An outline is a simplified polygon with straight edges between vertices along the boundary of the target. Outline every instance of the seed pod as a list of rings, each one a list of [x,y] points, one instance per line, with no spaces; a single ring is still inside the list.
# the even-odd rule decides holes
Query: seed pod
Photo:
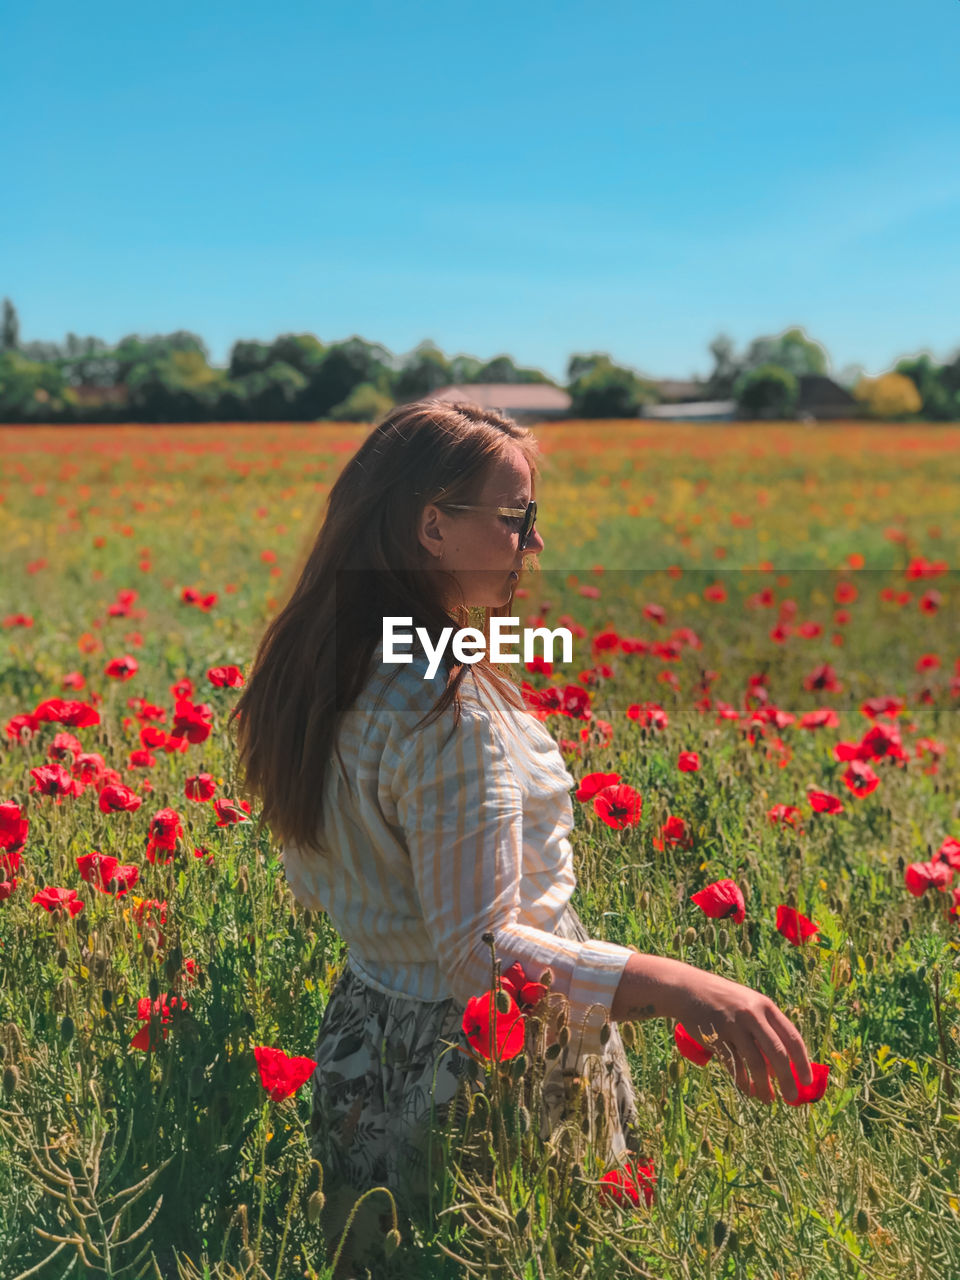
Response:
[[[717,933],[717,945],[721,950],[726,948],[729,943],[729,930],[725,927],[721,927]]]
[[[645,889],[641,894],[639,900],[639,904],[642,909],[648,909],[650,902],[650,893]]]
[[[312,1226],[318,1221],[325,1205],[325,1197],[323,1191],[317,1190],[310,1195],[307,1202],[306,1215],[308,1221]]]
[[[620,1033],[622,1041],[626,1049],[633,1050],[636,1046],[636,1030],[633,1023],[625,1021],[620,1023]]]
[[[737,1250],[739,1243],[739,1239],[736,1230],[730,1230],[727,1239],[727,1247],[729,1252],[734,1252]]]
[[[600,1044],[605,1045],[609,1042],[612,1031],[611,1026],[609,1022],[605,1022],[600,1029],[599,1036]]]
[[[108,963],[108,956],[103,952],[98,951],[93,954],[91,965],[92,971],[95,977],[102,977],[106,971]]]
[[[241,1270],[244,1274],[253,1268],[255,1261],[255,1256],[253,1252],[248,1246],[241,1250],[239,1257],[239,1262]]]
[[[717,1220],[714,1226],[713,1235],[713,1239],[714,1247],[720,1247],[727,1235],[728,1229],[726,1223],[722,1220]]]
[[[770,1166],[765,1164],[762,1170],[762,1176],[764,1180],[770,1182],[774,1181],[776,1176],[773,1170]]]
[[[707,946],[711,947],[715,947],[717,940],[717,931],[716,926],[710,923],[704,933],[704,940]]]
[[[678,1083],[680,1078],[680,1066],[676,1059],[672,1059],[668,1066],[667,1072],[669,1081],[674,1084]]]
[[[529,1212],[526,1207],[522,1207],[515,1215],[515,1222],[518,1229],[521,1233],[525,1231],[529,1223],[530,1217]]]
[[[683,945],[689,947],[697,940],[697,931],[692,925],[686,929],[683,938]]]
[[[876,959],[874,952],[869,952],[864,959],[864,963],[866,972],[871,973],[875,969]]]
[[[12,1064],[5,1067],[3,1074],[3,1089],[4,1093],[8,1098],[14,1095],[19,1085],[20,1079],[19,1073],[16,1065]]]
[[[527,1063],[525,1054],[521,1054],[512,1062],[510,1070],[511,1078],[513,1082],[518,1082],[523,1076],[526,1070]]]
[[[557,1043],[560,1049],[563,1050],[568,1046],[570,1038],[570,1032],[568,1026],[563,1025],[560,1029],[557,1039]]]
[[[675,933],[673,937],[671,946],[673,950],[678,950],[680,945],[681,935],[679,928]]]
[[[105,986],[101,993],[101,999],[104,1009],[108,1012],[110,1011],[113,1005],[114,995],[113,990]]]
[[[530,1112],[526,1106],[521,1104],[518,1109],[518,1114],[520,1129],[521,1133],[526,1134],[530,1131],[532,1120]]]
[[[870,1220],[866,1209],[860,1208],[856,1215],[855,1223],[856,1231],[861,1234],[867,1234],[870,1228]]]
[[[57,964],[61,969],[65,969],[69,961],[69,957],[67,949],[64,947],[60,947],[57,954],[56,961]]]
[[[562,1051],[561,1045],[558,1043],[554,1043],[547,1047],[544,1054],[545,1060],[552,1061],[557,1059]]]
[[[183,955],[182,950],[179,946],[175,946],[170,952],[165,963],[165,972],[168,979],[172,982],[182,967]]]
[[[706,1137],[701,1141],[700,1148],[701,1155],[705,1157],[710,1157],[712,1153],[712,1148],[707,1138]]]
[[[503,1014],[509,1013],[511,1006],[511,999],[507,992],[501,989],[497,992],[496,1001],[496,1007],[498,1011]]]
[[[554,977],[553,970],[547,967],[540,976],[539,983],[549,989],[552,985]]]
[[[384,1243],[384,1252],[386,1257],[391,1257],[399,1247],[401,1241],[401,1237],[399,1232],[396,1228],[392,1228],[386,1235]]]
[[[160,993],[160,988],[159,981],[156,975],[151,975],[148,985],[148,991],[149,997],[152,1002],[158,1000]]]
[[[302,914],[302,920],[304,927],[309,929],[313,923],[314,917],[314,913],[308,909],[305,909]]]
[[[60,1036],[64,1044],[69,1044],[72,1040],[75,1034],[75,1024],[71,1016],[67,1015],[63,1019],[60,1026]]]
[[[2,1042],[0,1042],[0,1062],[4,1061],[7,1055],[7,1049],[6,1045]]]
[[[157,947],[152,935],[149,933],[143,943],[142,951],[147,959],[152,961],[156,954]]]
[[[881,1200],[878,1191],[872,1184],[868,1184],[866,1190],[868,1201],[875,1207],[879,1207]]]

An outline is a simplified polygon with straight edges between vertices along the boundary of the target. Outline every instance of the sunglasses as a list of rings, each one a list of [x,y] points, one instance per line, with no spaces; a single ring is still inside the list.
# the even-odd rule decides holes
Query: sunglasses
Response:
[[[483,506],[472,504],[443,504],[447,509],[468,510],[495,510],[500,516],[523,517],[519,533],[519,543],[518,550],[523,551],[533,531],[537,515],[537,501],[531,501],[525,509]]]

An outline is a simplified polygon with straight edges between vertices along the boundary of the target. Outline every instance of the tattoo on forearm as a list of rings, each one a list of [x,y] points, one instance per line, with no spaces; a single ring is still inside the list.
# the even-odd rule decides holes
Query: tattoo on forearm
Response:
[[[631,1008],[627,1014],[627,1020],[631,1021],[648,1019],[655,1016],[655,1007],[652,1003],[644,1006]]]

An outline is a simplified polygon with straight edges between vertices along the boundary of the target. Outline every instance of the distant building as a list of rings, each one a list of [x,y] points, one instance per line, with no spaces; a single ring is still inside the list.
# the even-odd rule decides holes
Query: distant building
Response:
[[[730,421],[736,417],[736,402],[732,400],[718,400],[714,401],[696,401],[672,403],[649,404],[642,407],[641,414],[642,418],[670,421]]]
[[[696,402],[703,400],[707,385],[695,380],[667,379],[652,380],[651,384],[656,390],[662,403]]]
[[[828,377],[823,375],[804,375],[799,378],[799,391],[796,411],[797,417],[809,419],[847,419],[860,416],[862,412],[862,406],[851,393]]]
[[[550,384],[542,383],[478,383],[446,386],[432,393],[429,397],[447,402],[468,401],[488,409],[495,409],[519,421],[539,421],[569,417],[572,400],[567,392]]]

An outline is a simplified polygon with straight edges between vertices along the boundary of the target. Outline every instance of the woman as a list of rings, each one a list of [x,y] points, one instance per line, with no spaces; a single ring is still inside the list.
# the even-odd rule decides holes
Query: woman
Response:
[[[422,651],[397,666],[383,662],[383,618],[406,618],[436,641],[445,628],[468,626],[473,608],[490,617],[507,615],[526,552],[539,553],[545,544],[535,524],[536,439],[506,416],[474,406],[425,400],[395,409],[366,439],[331,489],[327,515],[289,601],[267,629],[240,703],[239,746],[249,792],[262,798],[261,821],[282,839],[286,875],[296,897],[308,909],[325,910],[349,949],[345,970],[330,995],[315,1051],[313,1142],[329,1182],[345,1189],[343,1205],[369,1186],[386,1185],[412,1202],[426,1193],[430,1122],[444,1116],[464,1074],[461,1023],[466,1001],[491,987],[490,935],[504,973],[519,961],[529,980],[550,969],[553,989],[568,998],[571,1028],[585,1025],[577,1062],[595,1053],[606,1067],[610,1158],[636,1151],[635,1104],[622,1043],[616,1029],[601,1043],[602,1023],[660,1016],[679,1019],[692,1034],[711,1036],[741,1089],[764,1102],[772,1100],[772,1076],[788,1099],[796,1097],[791,1059],[803,1084],[812,1079],[801,1034],[770,999],[746,987],[681,962],[589,938],[568,902],[575,887],[569,834],[573,824],[569,776],[553,738],[525,708],[515,686],[486,660],[456,666],[450,648],[432,680]],[[563,1112],[562,1080],[546,1080],[540,1132],[547,1137]]]

